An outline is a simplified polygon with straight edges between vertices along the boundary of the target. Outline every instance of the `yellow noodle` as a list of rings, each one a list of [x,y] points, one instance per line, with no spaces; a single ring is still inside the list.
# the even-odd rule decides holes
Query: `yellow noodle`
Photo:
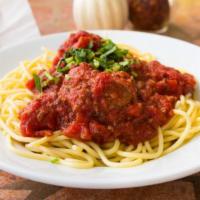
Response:
[[[109,143],[101,145],[101,146],[93,142],[84,142],[69,138],[63,135],[61,131],[56,131],[52,136],[37,138],[25,137],[20,134],[20,122],[18,118],[19,111],[33,99],[33,95],[25,86],[26,81],[30,79],[33,73],[37,73],[40,69],[48,69],[51,67],[52,59],[55,54],[45,48],[45,53],[41,56],[36,58],[32,61],[27,60],[20,64],[20,66],[10,72],[0,80],[0,131],[7,134],[7,139],[9,148],[16,153],[22,156],[34,159],[43,160],[68,166],[78,168],[91,168],[96,166],[121,167],[132,167],[143,163],[149,160],[153,160],[173,151],[181,146],[200,133],[200,103],[192,99],[191,95],[181,96],[180,100],[175,104],[174,115],[168,123],[158,129],[158,136],[151,140],[141,143],[136,146],[122,144],[119,140]],[[136,57],[142,60],[151,61],[155,59],[151,54],[142,54],[137,50],[125,45],[118,45],[128,50]]]

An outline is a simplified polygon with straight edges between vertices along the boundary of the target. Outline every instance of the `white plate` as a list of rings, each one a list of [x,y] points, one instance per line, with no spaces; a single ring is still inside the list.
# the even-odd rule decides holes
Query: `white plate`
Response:
[[[4,170],[17,175],[33,180],[50,184],[72,187],[87,188],[116,188],[135,187],[160,183],[180,178],[191,174],[200,171],[200,137],[196,137],[186,145],[171,153],[163,157],[133,168],[117,169],[103,167],[84,170],[68,168],[69,167],[49,163],[44,161],[40,161],[24,158],[16,155],[7,148],[6,141],[3,135],[0,134],[0,169]],[[150,52],[156,56],[161,63],[171,66],[184,68],[196,76],[197,80],[200,80],[200,48],[191,44],[178,40],[167,37],[151,34],[137,32],[119,31],[97,31],[96,33],[104,37],[110,38],[117,42],[132,45],[144,52]],[[2,76],[18,65],[19,61],[29,58],[33,58],[41,54],[41,47],[44,46],[48,48],[56,50],[61,43],[66,39],[69,33],[63,33],[44,37],[21,44],[7,49],[0,52],[0,76]]]

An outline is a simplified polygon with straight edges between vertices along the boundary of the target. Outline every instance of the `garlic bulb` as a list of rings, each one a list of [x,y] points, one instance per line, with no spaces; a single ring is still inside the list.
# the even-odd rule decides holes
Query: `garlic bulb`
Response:
[[[123,29],[126,24],[128,20],[128,4],[127,0],[74,0],[73,3],[73,12],[74,18],[77,28],[82,29]]]

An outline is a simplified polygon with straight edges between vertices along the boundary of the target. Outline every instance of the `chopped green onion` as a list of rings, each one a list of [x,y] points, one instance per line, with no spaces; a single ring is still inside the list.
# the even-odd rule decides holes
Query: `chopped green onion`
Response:
[[[40,92],[42,92],[42,89],[41,80],[39,76],[35,74],[33,74],[33,78],[35,83],[36,89]]]

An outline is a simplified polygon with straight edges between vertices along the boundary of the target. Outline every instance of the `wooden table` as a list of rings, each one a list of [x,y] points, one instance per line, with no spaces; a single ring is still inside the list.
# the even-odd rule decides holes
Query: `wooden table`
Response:
[[[51,200],[101,200],[99,199],[108,200],[175,200],[200,200],[200,174],[196,174],[183,179],[163,184],[152,186],[131,189],[105,190],[88,190],[65,188],[58,187],[35,182],[20,178],[4,172],[0,172],[0,200],[22,200],[26,199],[31,200],[38,200],[42,199]],[[35,17],[42,35],[58,32],[72,30],[76,28],[72,17],[72,0],[29,0]],[[174,37],[189,41],[194,43],[200,46],[200,0],[175,0],[172,8],[170,25],[167,33],[164,34]]]

